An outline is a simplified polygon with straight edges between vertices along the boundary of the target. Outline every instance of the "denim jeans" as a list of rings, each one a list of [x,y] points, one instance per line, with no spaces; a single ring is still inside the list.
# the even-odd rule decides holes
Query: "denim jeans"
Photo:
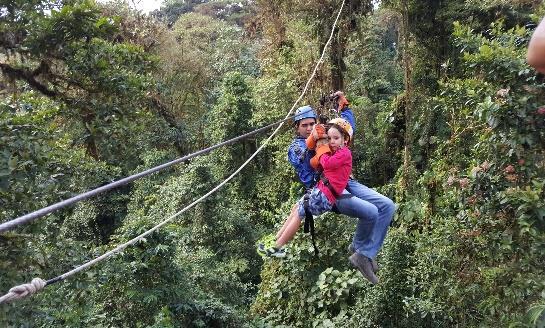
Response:
[[[353,238],[353,245],[356,252],[371,259],[375,258],[383,243],[389,226],[394,214],[396,207],[392,200],[367,187],[352,179],[350,179],[346,188],[354,197],[337,199],[336,204],[337,208],[341,214],[357,218],[358,220],[356,231]]]

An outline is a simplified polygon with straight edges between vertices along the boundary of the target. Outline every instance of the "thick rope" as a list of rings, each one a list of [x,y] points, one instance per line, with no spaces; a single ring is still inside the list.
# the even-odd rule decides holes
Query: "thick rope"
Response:
[[[337,23],[345,3],[345,0],[343,0],[340,8],[332,28],[330,36],[324,47],[322,54],[316,65],[301,94],[283,120],[273,132],[255,152],[234,172],[227,178],[207,193],[157,225],[138,236],[122,244],[102,255],[74,269],[48,281],[45,286],[65,279],[91,266],[96,263],[108,258],[113,255],[120,252],[128,246],[133,244],[157,230],[168,223],[172,220],[208,197],[219,189],[237,175],[273,138],[281,128],[294,110],[297,105],[301,100],[306,92],[310,83],[314,77],[319,66],[323,61],[324,56],[333,36]],[[12,290],[22,288],[27,289],[25,284],[12,288],[8,294],[0,298],[0,304],[8,301],[25,297],[40,290],[42,288],[37,288],[33,291],[24,294],[18,294],[20,297],[3,300],[6,296],[10,295]],[[44,281],[36,277],[33,281],[37,279]]]
[[[121,186],[161,170],[168,168],[172,166],[189,160],[193,158],[210,152],[220,147],[231,144],[269,129],[277,125],[293,118],[295,116],[291,116],[284,119],[247,133],[193,153],[177,159],[149,169],[147,170],[113,182],[57,203],[31,213],[22,216],[4,223],[0,224],[0,233],[13,229],[18,226],[32,221],[60,209],[71,205],[99,194]]]
[[[8,293],[0,298],[0,304],[2,303],[9,302],[15,300],[21,299],[38,291],[42,289],[46,286],[46,282],[40,278],[34,278],[30,283],[17,286],[10,289]]]

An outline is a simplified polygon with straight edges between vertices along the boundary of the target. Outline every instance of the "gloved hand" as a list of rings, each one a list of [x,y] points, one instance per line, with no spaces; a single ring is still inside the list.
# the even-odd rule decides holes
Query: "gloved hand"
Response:
[[[349,105],[349,103],[344,94],[342,91],[337,91],[331,95],[330,96],[332,99],[333,97],[337,98],[337,107],[336,109],[339,113],[343,109]]]
[[[308,149],[313,150],[316,146],[316,141],[322,139],[327,139],[327,135],[324,124],[318,124],[316,125],[315,125],[310,135],[306,140],[306,144]]]
[[[324,124],[317,124],[313,129],[312,133],[311,133],[314,139],[316,140],[324,138],[327,138],[327,133]]]
[[[312,135],[312,134],[306,139],[305,143],[306,142],[307,149],[312,150],[314,150],[316,146],[316,141]]]
[[[324,143],[316,147],[316,154],[310,161],[311,166],[317,171],[320,164],[319,160],[321,156],[326,153],[331,152],[331,150],[328,143]]]
[[[325,144],[329,144],[329,142],[328,138],[321,138],[323,139],[318,139],[316,142],[316,147],[319,147]]]

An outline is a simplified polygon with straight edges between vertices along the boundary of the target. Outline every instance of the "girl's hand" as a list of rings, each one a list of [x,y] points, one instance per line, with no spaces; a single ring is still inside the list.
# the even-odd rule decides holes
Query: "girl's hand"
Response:
[[[329,142],[327,138],[321,138],[316,141],[316,147],[317,147],[321,146],[325,144],[329,144]]]
[[[318,124],[316,125],[315,125],[311,133],[312,137],[313,135],[314,140],[317,140],[325,138],[327,139],[327,134],[325,130],[325,126],[322,124]]]

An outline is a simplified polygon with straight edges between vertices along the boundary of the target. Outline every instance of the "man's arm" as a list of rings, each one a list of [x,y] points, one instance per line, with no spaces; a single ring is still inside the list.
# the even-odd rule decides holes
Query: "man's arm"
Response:
[[[340,113],[340,117],[349,122],[353,130],[353,134],[355,134],[356,130],[356,124],[355,117],[352,110],[348,107],[347,107]]]
[[[528,49],[527,56],[527,63],[541,73],[545,74],[545,19],[543,19],[534,32],[531,38]]]
[[[288,160],[295,170],[300,180],[307,188],[313,186],[314,176],[314,172],[310,166],[310,164],[307,164],[310,158],[310,155],[307,150],[302,148],[298,144],[294,143],[290,147],[288,151]]]

